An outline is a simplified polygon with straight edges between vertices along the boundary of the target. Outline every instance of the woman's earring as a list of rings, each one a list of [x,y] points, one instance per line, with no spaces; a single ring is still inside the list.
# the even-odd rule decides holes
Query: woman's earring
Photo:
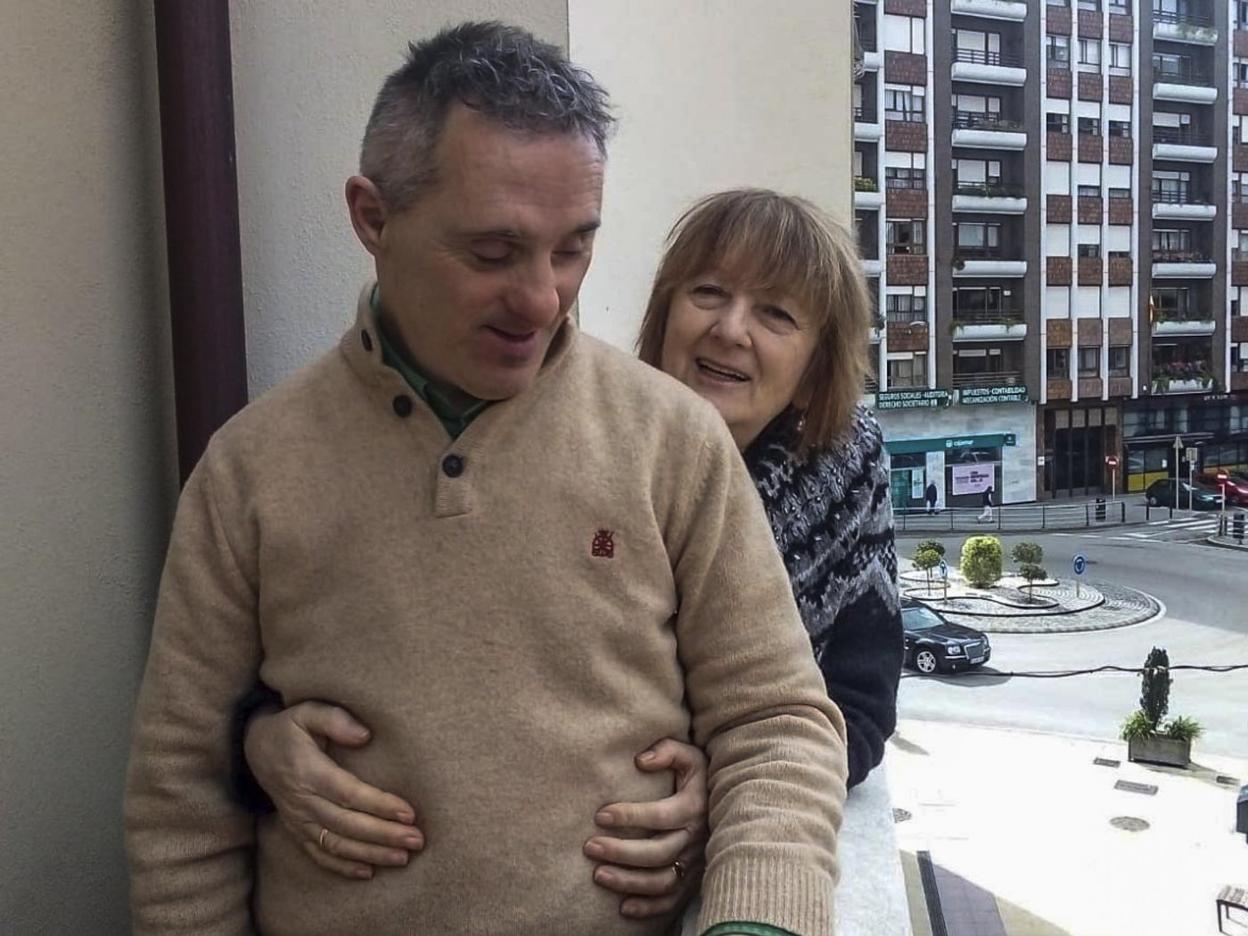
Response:
[[[806,424],[806,413],[804,410],[800,416],[796,426],[796,431],[799,435],[804,431]]]

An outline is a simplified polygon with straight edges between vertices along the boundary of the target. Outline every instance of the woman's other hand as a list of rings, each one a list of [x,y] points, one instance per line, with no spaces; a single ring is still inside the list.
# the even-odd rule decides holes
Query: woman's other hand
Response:
[[[610,804],[599,811],[594,822],[605,830],[627,828],[651,831],[649,838],[618,838],[608,835],[596,835],[585,844],[585,854],[599,863],[594,872],[595,883],[623,895],[620,906],[621,914],[635,919],[667,914],[684,902],[691,891],[697,888],[704,867],[704,849],[708,837],[707,814],[707,761],[700,748],[665,738],[636,757],[637,768],[647,772],[670,770],[676,774],[675,794],[655,802]]]
[[[342,708],[318,702],[303,702],[281,711],[256,714],[247,726],[244,742],[245,757],[257,782],[271,798],[282,822],[316,864],[343,876],[362,879],[372,878],[375,867],[406,865],[412,853],[424,848],[423,834],[415,827],[415,809],[400,798],[369,785],[337,765],[326,752],[329,744],[358,748],[368,743],[371,733]]]

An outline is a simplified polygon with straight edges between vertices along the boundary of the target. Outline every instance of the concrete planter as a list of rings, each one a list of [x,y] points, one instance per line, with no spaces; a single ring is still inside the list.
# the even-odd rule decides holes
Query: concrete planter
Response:
[[[1132,762],[1140,761],[1157,764],[1186,768],[1190,765],[1191,742],[1186,740],[1178,740],[1162,736],[1154,736],[1141,739],[1133,738],[1128,741],[1128,759]]]

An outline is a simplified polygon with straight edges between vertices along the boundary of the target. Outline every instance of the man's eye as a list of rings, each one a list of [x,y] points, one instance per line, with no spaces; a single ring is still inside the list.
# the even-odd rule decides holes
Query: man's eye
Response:
[[[473,247],[471,251],[475,259],[484,264],[498,264],[504,262],[510,258],[512,251],[507,245],[499,244],[486,244]]]

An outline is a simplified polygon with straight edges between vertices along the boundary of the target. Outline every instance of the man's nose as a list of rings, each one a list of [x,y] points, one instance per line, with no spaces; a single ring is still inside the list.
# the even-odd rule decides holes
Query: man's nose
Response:
[[[543,327],[550,324],[559,314],[560,302],[557,277],[549,259],[536,260],[524,269],[514,284],[509,296],[509,305],[512,312],[534,327]]]

